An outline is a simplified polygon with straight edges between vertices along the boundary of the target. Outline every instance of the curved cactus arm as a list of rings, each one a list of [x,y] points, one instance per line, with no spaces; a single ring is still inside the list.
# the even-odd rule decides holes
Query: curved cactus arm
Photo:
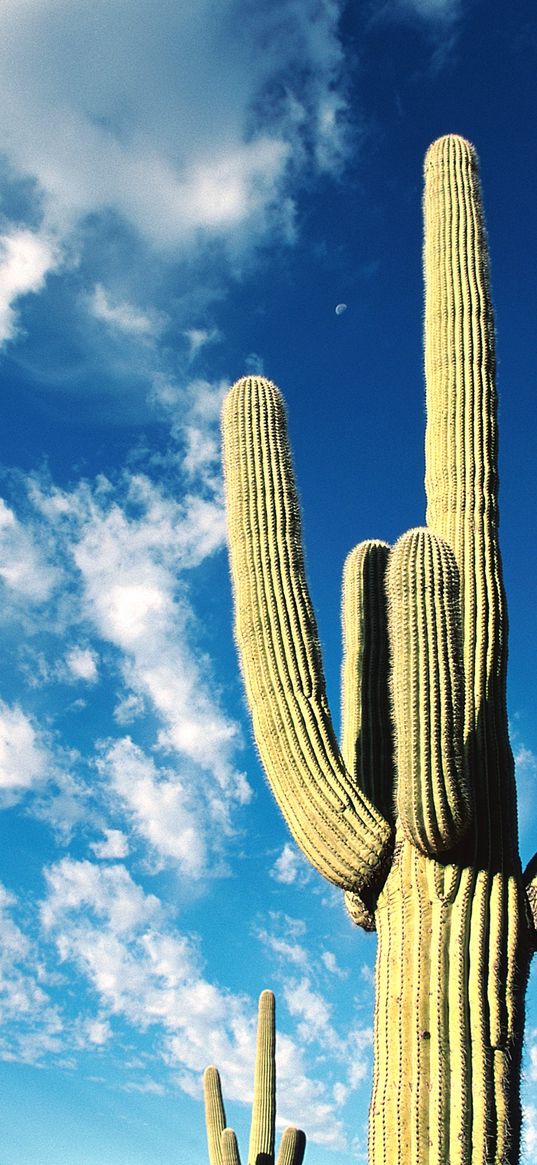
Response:
[[[462,650],[460,624],[458,569],[451,549],[427,529],[417,529],[408,532],[397,542],[391,554],[387,577],[392,668],[392,689],[396,744],[397,810],[404,834],[423,854],[434,856],[452,848],[466,834],[472,814],[472,795],[463,757]]]
[[[476,155],[472,146],[461,137],[449,135],[432,144],[425,159],[424,217],[425,221],[425,364],[427,395],[426,461],[427,525],[453,549],[460,573],[465,685],[464,743],[473,784],[479,828],[477,862],[482,867],[518,869],[516,807],[512,756],[508,741],[506,703],[507,618],[498,537],[497,411],[493,317],[489,285],[488,257]]]
[[[284,1132],[280,1146],[277,1161],[277,1165],[302,1165],[306,1143],[305,1135],[302,1130],[297,1129],[293,1127],[288,1127]]]
[[[318,871],[344,889],[358,890],[371,885],[380,877],[391,848],[391,827],[347,774],[337,744],[328,709],[315,620],[306,582],[300,536],[300,516],[287,436],[284,408],[279,392],[270,381],[254,377],[241,379],[229,393],[224,406],[223,429],[231,563],[236,605],[236,634],[259,753],[276,797],[295,838]]]
[[[222,1154],[221,1138],[226,1125],[226,1120],[222,1094],[220,1077],[218,1071],[213,1065],[205,1070],[203,1081],[204,1088],[205,1118],[208,1145],[209,1161],[210,1165],[224,1165]]]
[[[355,778],[357,784],[388,821],[394,821],[394,793],[393,738],[389,690],[389,652],[387,606],[385,586],[385,577],[390,548],[385,542],[368,540],[355,547],[346,558],[343,575],[342,600],[343,656],[342,677],[342,756],[347,769]]]
[[[374,902],[366,903],[363,897],[355,892],[349,891],[344,892],[344,903],[348,914],[354,924],[359,926],[367,932],[374,932],[376,929],[376,925],[374,909]]]

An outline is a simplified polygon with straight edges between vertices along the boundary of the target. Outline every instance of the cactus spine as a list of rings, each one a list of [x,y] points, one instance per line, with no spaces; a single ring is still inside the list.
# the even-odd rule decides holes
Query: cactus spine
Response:
[[[370,1165],[514,1165],[518,1161],[521,1118],[519,1092],[525,985],[537,930],[537,858],[522,877],[518,852],[513,762],[507,734],[506,685],[507,621],[498,541],[496,405],[493,326],[485,238],[475,151],[464,139],[450,134],[431,145],[425,161],[425,364],[427,391],[426,465],[427,529],[409,532],[391,551],[383,543],[363,543],[352,552],[345,566],[343,592],[344,651],[342,752],[338,750],[327,705],[318,638],[303,567],[299,513],[282,401],[273,383],[256,377],[238,381],[227,398],[223,422],[231,563],[236,603],[236,633],[258,747],[275,794],[296,840],[320,873],[342,888],[353,921],[378,932],[374,1083],[370,1111]]]

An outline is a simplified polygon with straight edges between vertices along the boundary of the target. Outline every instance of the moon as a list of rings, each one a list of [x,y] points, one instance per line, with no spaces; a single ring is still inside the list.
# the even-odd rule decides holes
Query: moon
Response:
[[[338,316],[344,313],[347,309],[347,304],[343,303],[338,303],[335,309],[335,312]]]

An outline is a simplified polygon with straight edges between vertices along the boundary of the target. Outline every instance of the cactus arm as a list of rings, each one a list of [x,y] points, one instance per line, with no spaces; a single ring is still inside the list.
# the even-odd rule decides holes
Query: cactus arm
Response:
[[[393,742],[388,678],[389,670],[389,652],[385,579],[390,547],[385,542],[369,540],[356,546],[347,557],[343,571],[342,605],[343,653],[342,678],[342,756],[348,772],[354,775],[357,785],[388,820],[394,821],[394,793]]]
[[[204,1090],[205,1116],[209,1158],[209,1165],[224,1165],[222,1154],[221,1140],[223,1131],[226,1126],[226,1120],[222,1094],[220,1077],[218,1071],[214,1066],[210,1066],[205,1071],[203,1079]]]
[[[306,1139],[304,1133],[300,1130],[293,1127],[289,1127],[285,1131],[282,1138],[278,1155],[277,1165],[302,1165],[305,1149]]]
[[[328,712],[315,620],[306,584],[300,537],[300,519],[282,400],[273,383],[259,378],[244,378],[233,387],[225,402],[223,420],[224,453],[229,521],[230,555],[236,607],[236,634],[259,753],[276,797],[295,838],[313,864],[326,878],[345,889],[360,890],[379,879],[391,847],[391,827],[366,797],[355,786],[344,767]]]
[[[462,657],[458,573],[453,553],[447,545],[425,528],[405,533],[391,552],[387,580],[392,668],[392,692],[396,742],[397,802],[398,815],[404,835],[423,853],[434,856],[453,848],[464,836],[471,818],[471,792],[463,756]]]
[[[359,926],[367,932],[375,932],[376,926],[374,908],[374,902],[366,903],[363,897],[355,892],[349,891],[344,892],[344,903],[348,914],[354,924]]]
[[[222,1149],[222,1165],[241,1165],[240,1157],[237,1140],[235,1132],[231,1129],[227,1128],[223,1130],[221,1139]]]
[[[268,990],[261,992],[259,999],[253,1105],[248,1157],[248,1165],[257,1165],[257,1162],[273,1161],[276,1111],[275,1020],[275,1003],[274,994]]]
[[[489,285],[488,257],[475,150],[466,140],[451,134],[432,144],[425,160],[425,364],[427,395],[426,462],[427,525],[452,547],[460,572],[465,684],[464,742],[473,782],[479,828],[476,861],[482,866],[519,869],[513,763],[507,732],[506,693],[507,618],[498,536],[497,410],[493,319]]]

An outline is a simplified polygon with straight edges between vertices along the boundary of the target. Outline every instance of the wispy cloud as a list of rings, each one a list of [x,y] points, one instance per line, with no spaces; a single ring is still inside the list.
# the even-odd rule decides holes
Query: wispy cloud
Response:
[[[286,842],[280,854],[269,871],[272,878],[283,885],[302,884],[310,878],[310,869],[300,852],[293,843]]]
[[[22,523],[4,500],[0,497],[0,578],[7,588],[11,600],[19,598],[24,602],[40,603],[48,599],[58,579],[58,572],[47,556],[46,551],[40,546],[42,535],[38,529],[31,530]]]
[[[39,1062],[43,1056],[59,1052],[63,1044],[63,1025],[59,1009],[53,1003],[47,991],[47,977],[34,945],[13,919],[16,898],[0,884],[0,918],[2,937],[0,956],[0,1010],[2,1034],[0,1038],[0,1058],[7,1060],[16,1059],[31,1063]]]
[[[522,1151],[522,1165],[531,1165],[535,1161],[537,1150],[537,1106],[533,1104],[526,1104],[523,1108]]]
[[[112,795],[117,799],[133,831],[142,837],[157,865],[172,861],[187,877],[198,878],[207,870],[207,829],[198,808],[199,795],[192,795],[177,774],[171,771],[167,774],[158,770],[153,760],[127,737],[112,743],[98,764]]]
[[[44,286],[47,274],[56,268],[60,260],[58,248],[46,231],[40,233],[22,228],[13,228],[10,232],[0,235],[0,345],[14,338],[17,332],[17,319],[15,305],[23,296],[41,291]]]
[[[235,763],[241,741],[237,723],[224,711],[207,658],[199,653],[197,623],[191,597],[191,580],[196,572],[224,543],[220,479],[214,475],[216,410],[202,385],[190,408],[185,457],[189,489],[182,495],[180,447],[174,447],[171,478],[177,497],[146,473],[124,473],[114,482],[104,478],[83,482],[70,491],[57,489],[46,477],[17,478],[13,485],[25,517],[20,519],[4,503],[0,516],[12,552],[6,579],[10,593],[28,592],[27,571],[40,566],[41,584],[32,584],[31,598],[41,601],[34,619],[26,601],[19,616],[32,630],[33,652],[39,666],[29,660],[29,646],[20,657],[19,683],[42,686],[67,684],[88,691],[107,679],[111,663],[122,681],[123,695],[118,706],[117,693],[104,684],[118,726],[130,722],[131,736],[113,735],[85,758],[58,754],[20,705],[2,705],[0,723],[3,796],[13,800],[33,789],[41,793],[33,808],[58,828],[71,829],[81,813],[96,823],[106,807],[128,823],[151,853],[153,864],[174,862],[187,878],[204,876],[234,830],[234,813],[250,799],[249,783]],[[138,718],[153,718],[152,754],[131,734]],[[198,432],[201,450],[194,465],[188,434]],[[102,777],[97,786],[87,778],[95,764]],[[41,608],[44,597],[49,598],[45,620]],[[53,590],[59,577],[64,587]],[[44,541],[48,557],[39,549]]]
[[[111,0],[104,15],[100,8],[75,9],[46,0],[28,0],[23,6],[4,3],[0,15],[0,132],[11,183],[24,181],[30,208],[27,224],[6,223],[0,269],[0,339],[11,340],[17,335],[16,310],[22,295],[39,291],[63,252],[70,268],[81,265],[89,292],[82,299],[91,315],[117,334],[145,339],[162,329],[163,315],[150,300],[168,264],[189,261],[183,279],[185,292],[193,277],[192,255],[210,253],[218,265],[219,246],[237,263],[268,234],[290,241],[295,231],[295,190],[307,170],[338,172],[345,157],[349,118],[339,31],[340,3],[286,0],[276,8],[240,7],[232,0],[204,1],[196,6],[164,5],[156,12],[143,0],[132,0],[127,13],[122,0]],[[213,326],[192,319],[180,321],[190,337],[191,354],[213,334]],[[117,226],[114,253],[105,244],[111,215]],[[112,260],[122,231],[126,241],[121,268]]]
[[[450,25],[461,15],[462,7],[461,0],[388,0],[384,10],[394,16],[413,16],[421,19],[430,25]]]
[[[31,788],[42,784],[49,774],[50,768],[50,759],[48,749],[41,736],[29,717],[17,706],[11,707],[0,701],[0,805],[14,803],[17,799]]]
[[[101,320],[112,329],[116,329],[129,335],[134,334],[135,336],[155,338],[165,325],[165,317],[151,310],[143,311],[127,301],[121,300],[114,300],[101,283],[97,283],[89,300],[90,310],[97,320]]]

